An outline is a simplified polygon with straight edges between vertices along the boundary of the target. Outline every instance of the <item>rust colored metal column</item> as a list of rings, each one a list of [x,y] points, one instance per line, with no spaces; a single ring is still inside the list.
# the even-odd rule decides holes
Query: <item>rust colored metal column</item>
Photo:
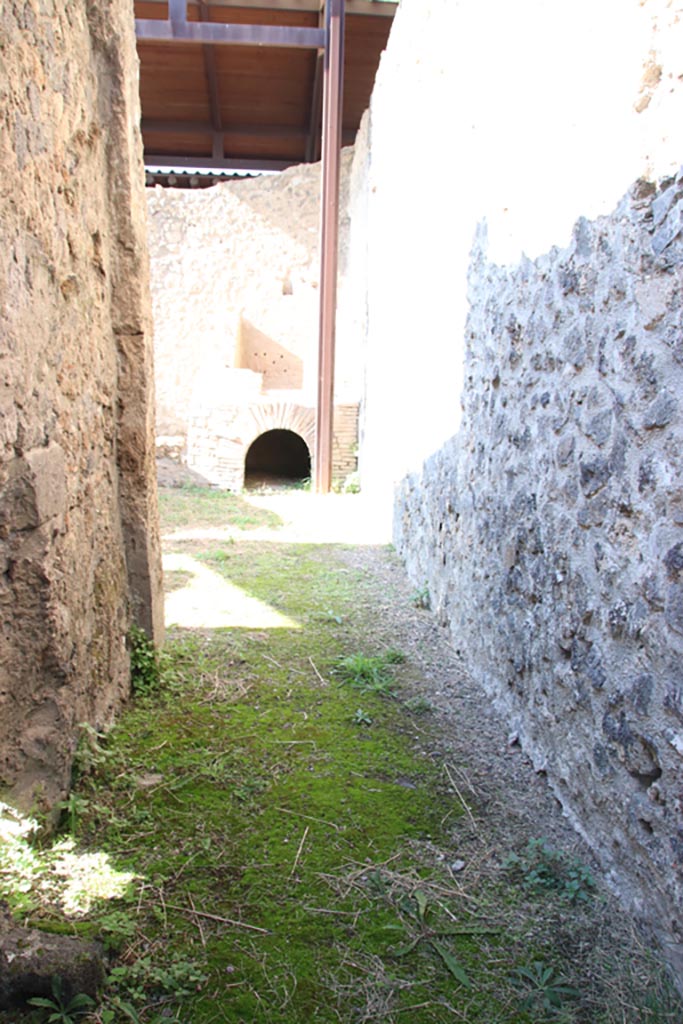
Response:
[[[335,349],[335,329],[337,297],[339,183],[343,85],[345,0],[326,0],[322,154],[321,258],[319,341],[317,416],[316,421],[315,487],[316,493],[327,494],[331,488]]]

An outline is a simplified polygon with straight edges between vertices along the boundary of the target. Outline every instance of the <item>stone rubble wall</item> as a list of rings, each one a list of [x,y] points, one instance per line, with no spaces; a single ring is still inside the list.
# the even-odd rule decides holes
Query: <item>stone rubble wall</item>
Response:
[[[162,437],[187,438],[186,458],[190,466],[220,486],[241,487],[246,444],[242,420],[263,420],[259,407],[293,403],[312,413],[316,405],[319,293],[320,164],[297,166],[277,175],[225,182],[201,191],[156,187],[147,191],[155,330],[155,349],[158,433]],[[360,391],[359,342],[352,333],[338,341],[335,380],[336,399],[342,404],[358,402]],[[342,153],[340,243],[340,276],[347,262],[348,181],[353,151]],[[354,463],[357,437],[337,461],[340,466]],[[230,426],[239,420],[241,427],[235,432]],[[347,436],[341,424],[338,436]]]
[[[683,4],[678,0],[580,0],[570,5],[402,0],[381,65],[352,175],[349,278],[356,322],[364,325],[367,359],[360,460],[362,487],[395,504],[395,542],[417,587],[428,586],[433,607],[486,695],[508,713],[509,728],[545,773],[572,821],[588,839],[625,904],[654,929],[679,978],[683,977],[683,711],[680,667],[683,641],[683,381],[682,314]],[[419,188],[414,187],[418,159],[406,161],[404,124],[410,123],[412,150],[426,156]]]
[[[151,324],[145,242],[144,200],[132,2],[125,0],[29,0],[0,7],[0,643],[0,795],[23,809],[48,810],[66,793],[79,724],[105,727],[128,692],[130,671],[126,637],[132,618],[160,641],[163,627],[154,463]]]
[[[636,185],[610,218],[578,222],[571,246],[511,269],[487,261],[484,236],[474,252],[470,278],[472,308],[467,327],[467,386],[461,433],[398,488],[395,539],[414,579],[428,585],[432,607],[474,666],[487,693],[507,711],[509,726],[547,775],[568,814],[596,849],[615,886],[634,910],[654,924],[673,960],[683,966],[683,692],[680,668],[683,642],[683,236],[657,251],[683,212],[683,176],[655,193],[649,183]]]

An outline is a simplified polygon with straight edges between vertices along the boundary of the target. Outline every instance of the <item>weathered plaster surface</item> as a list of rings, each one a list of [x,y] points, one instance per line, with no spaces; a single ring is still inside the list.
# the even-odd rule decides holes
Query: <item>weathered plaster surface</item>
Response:
[[[150,310],[146,261],[142,171],[132,4],[123,0],[71,0],[67,4],[28,0],[0,8],[0,518],[0,782],[4,793],[23,806],[50,806],[66,791],[78,723],[106,724],[129,688],[129,665],[125,639],[132,616],[160,640],[162,620],[153,456]]]
[[[682,0],[578,0],[566,5],[524,0],[518,3],[439,0],[402,0],[378,71],[365,130],[359,137],[352,173],[349,280],[350,311],[341,295],[343,321],[366,326],[366,399],[362,415],[363,442],[359,456],[363,488],[386,496],[404,473],[411,471],[460,428],[469,255],[478,224],[487,220],[490,258],[501,264],[517,263],[523,253],[532,258],[569,243],[576,220],[609,214],[637,178],[658,179],[677,170],[683,151],[683,83],[679,58],[683,47]]]
[[[356,320],[365,326],[367,369],[360,464],[362,485],[395,502],[395,541],[417,586],[427,583],[435,609],[486,694],[508,711],[510,725],[547,776],[576,826],[588,837],[624,901],[655,929],[671,962],[683,977],[683,732],[681,661],[683,638],[683,417],[682,287],[683,7],[679,0],[578,2],[561,8],[528,0],[513,5],[439,0],[402,0],[378,76],[363,144],[357,150],[349,251],[360,254],[350,267]],[[416,166],[405,157],[405,122],[411,123],[411,144],[430,158],[415,188]]]

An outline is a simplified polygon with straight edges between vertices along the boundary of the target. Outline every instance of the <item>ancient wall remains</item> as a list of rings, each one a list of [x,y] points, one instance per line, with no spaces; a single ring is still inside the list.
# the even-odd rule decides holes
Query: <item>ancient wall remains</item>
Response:
[[[3,797],[26,809],[47,809],[66,792],[79,723],[105,726],[128,691],[130,670],[125,638],[132,619],[161,639],[162,615],[153,458],[153,416],[151,344],[137,76],[132,4],[126,0],[28,0],[0,8],[0,390],[0,783]]]
[[[650,918],[682,963],[683,855],[683,695],[680,672],[683,643],[683,236],[670,240],[683,207],[683,178],[654,192],[649,184],[637,184],[610,218],[578,222],[571,246],[511,269],[488,262],[478,247],[472,266],[472,311],[468,320],[467,381],[460,435],[400,487],[396,539],[415,579],[428,582],[433,607],[475,667],[488,693],[508,710],[509,726],[544,771],[571,817],[598,850],[618,889],[639,913]]]
[[[487,220],[491,258],[502,263],[517,262],[523,252],[532,258],[569,242],[575,220],[608,214],[638,177],[660,178],[678,167],[682,147],[679,0],[579,0],[567,6],[525,0],[519,4],[402,0],[379,68],[365,127],[356,142],[351,194],[350,258],[339,321],[364,327],[366,369],[360,464],[363,487],[387,495],[402,474],[418,469],[424,459],[460,427],[465,325],[468,312],[466,285],[471,245],[479,222]],[[619,25],[619,45],[614,44],[615,23]]]
[[[473,0],[402,0],[368,113],[368,142],[359,152],[350,250],[359,254],[356,320],[365,325],[368,360],[360,464],[363,487],[389,496],[396,485],[395,541],[417,586],[429,588],[432,604],[486,694],[507,710],[510,728],[547,776],[573,823],[587,836],[624,902],[657,931],[670,962],[683,972],[683,803],[683,719],[680,665],[683,648],[683,352],[681,335],[683,290],[683,5],[677,0],[577,3],[563,7],[532,3],[482,5]],[[420,188],[406,188],[405,124],[411,124],[411,145],[429,162]]]
[[[317,364],[319,305],[320,164],[297,166],[277,175],[225,182],[205,190],[165,189],[159,186],[147,191],[155,330],[157,428],[161,447],[174,448],[189,465],[215,485],[236,489],[242,487],[245,457],[255,429],[293,429],[307,441],[317,399]],[[359,402],[361,379],[356,335],[347,335],[338,343],[335,380],[339,439],[347,436],[341,422],[344,406]],[[342,155],[340,258],[342,274],[346,263],[348,227],[347,198],[352,152],[346,149]],[[335,477],[344,478],[348,464],[355,468],[356,437],[335,460]]]

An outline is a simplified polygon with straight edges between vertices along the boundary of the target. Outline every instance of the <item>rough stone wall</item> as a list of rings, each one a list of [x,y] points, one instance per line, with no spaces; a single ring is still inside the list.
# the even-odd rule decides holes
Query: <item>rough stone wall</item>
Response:
[[[355,291],[357,322],[366,324],[367,373],[360,462],[362,486],[389,497],[396,484],[395,541],[417,585],[428,584],[434,607],[487,695],[507,709],[511,727],[548,777],[567,812],[592,844],[624,901],[657,930],[670,961],[683,977],[681,918],[683,855],[681,656],[682,516],[681,179],[676,177],[683,155],[683,4],[678,0],[625,0],[561,5],[402,0],[379,72],[367,122],[368,142],[359,152],[350,244],[367,284]],[[429,180],[407,189],[404,124],[414,127],[411,144],[430,157]]]
[[[162,613],[153,456],[150,310],[145,242],[144,200],[132,2],[125,0],[29,0],[0,7],[0,391],[0,781],[3,797],[23,807],[51,807],[66,791],[79,722],[106,725],[129,689],[129,663],[125,639],[133,617],[156,639],[162,638]]]
[[[483,236],[472,260],[465,406],[459,438],[427,461],[420,477],[407,478],[400,489],[396,539],[415,579],[428,582],[433,607],[475,665],[486,690],[508,711],[510,727],[547,775],[568,813],[598,851],[617,888],[639,914],[650,919],[679,965],[683,965],[683,800],[683,692],[679,665],[683,656],[683,264],[683,174],[678,183],[667,180],[658,192],[639,182],[610,217],[578,222],[571,246],[510,269],[488,262]]]

